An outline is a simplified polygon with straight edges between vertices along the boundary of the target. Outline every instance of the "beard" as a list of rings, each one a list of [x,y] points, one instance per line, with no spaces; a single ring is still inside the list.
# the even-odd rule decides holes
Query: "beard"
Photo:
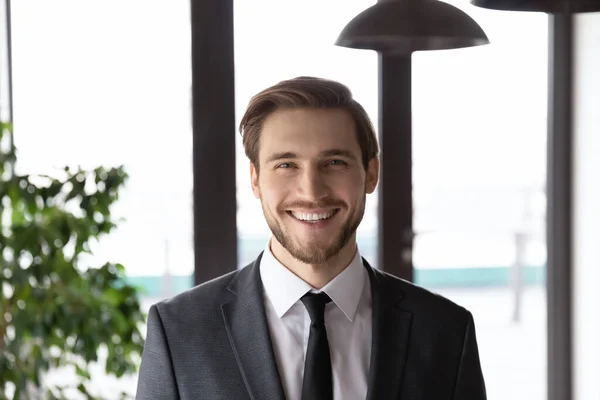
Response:
[[[267,223],[273,235],[276,239],[286,250],[290,255],[299,261],[306,264],[323,264],[339,253],[348,243],[355,233],[363,218],[365,209],[366,193],[358,207],[358,213],[344,221],[339,231],[331,244],[325,244],[321,243],[317,240],[312,240],[308,243],[304,245],[299,245],[284,227],[282,223],[278,221],[262,206],[264,215]]]

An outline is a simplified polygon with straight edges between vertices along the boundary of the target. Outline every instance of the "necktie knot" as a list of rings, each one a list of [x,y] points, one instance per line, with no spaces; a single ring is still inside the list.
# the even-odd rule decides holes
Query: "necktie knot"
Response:
[[[327,294],[323,292],[319,293],[313,293],[309,292],[302,297],[301,300],[305,306],[308,312],[310,317],[313,324],[324,324],[324,313],[326,304],[330,302],[331,298]]]

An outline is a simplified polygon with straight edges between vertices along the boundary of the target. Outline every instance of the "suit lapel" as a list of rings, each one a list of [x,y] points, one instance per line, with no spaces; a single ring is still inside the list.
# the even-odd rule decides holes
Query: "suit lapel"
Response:
[[[411,320],[411,314],[399,308],[398,305],[404,296],[397,288],[389,285],[390,278],[375,270],[364,260],[365,266],[368,270],[371,283],[372,303],[372,320],[373,324],[372,339],[371,364],[369,371],[367,400],[376,400],[397,399],[400,391],[404,373],[407,354]]]
[[[238,365],[251,399],[256,400],[284,400],[285,398],[276,363],[270,337],[264,304],[262,284],[260,279],[259,266],[262,253],[255,262],[242,270],[228,288],[236,297],[231,301],[222,305],[222,309],[228,335],[234,351]]]

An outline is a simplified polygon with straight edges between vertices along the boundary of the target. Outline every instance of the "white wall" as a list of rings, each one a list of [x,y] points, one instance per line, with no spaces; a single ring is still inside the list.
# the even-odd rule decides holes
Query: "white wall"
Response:
[[[574,388],[575,400],[600,400],[600,230],[600,13],[577,15],[575,22],[575,44],[574,67],[575,76],[574,111],[575,158],[573,203],[574,207],[574,280],[573,284],[574,302]]]

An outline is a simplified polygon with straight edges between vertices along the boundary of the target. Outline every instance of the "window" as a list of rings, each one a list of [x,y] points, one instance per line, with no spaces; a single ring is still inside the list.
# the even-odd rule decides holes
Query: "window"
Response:
[[[333,44],[346,23],[361,11],[375,3],[371,0],[363,0],[349,3],[343,0],[284,2],[276,0],[236,1],[234,5],[236,78],[236,117],[239,122],[251,97],[260,91],[282,80],[308,75],[338,80],[349,86],[355,98],[361,103],[376,126],[378,101],[377,55],[373,52],[360,52],[338,47]],[[238,256],[240,267],[249,263],[264,249],[270,236],[270,231],[264,220],[259,200],[255,199],[251,191],[249,171],[249,162],[245,156],[241,139],[238,134],[237,146]],[[364,219],[357,233],[359,247],[362,255],[374,261],[376,257],[376,239],[377,225],[376,216],[377,192],[368,196]]]
[[[519,398],[541,400],[546,398],[546,376],[545,217],[547,82],[547,18],[545,14],[501,12],[474,7],[466,0],[453,0],[448,2],[464,10],[481,25],[491,41],[491,45],[464,49],[417,53],[413,56],[414,216],[415,238],[414,257],[416,283],[435,291],[466,307],[474,314],[482,362],[490,399]]]
[[[73,0],[50,1],[13,2],[12,6],[15,143],[18,147],[21,172],[50,173],[56,167],[80,165],[84,168],[124,165],[130,176],[129,182],[114,210],[115,214],[127,218],[117,230],[96,246],[91,266],[108,260],[124,264],[131,280],[146,287],[148,297],[143,302],[145,308],[156,300],[191,286],[194,265],[193,250],[191,84],[190,22],[189,1],[149,1],[145,0],[88,2]],[[131,391],[135,390],[129,379],[108,383],[100,367],[96,368],[93,382],[99,390],[110,390],[110,395],[116,387]],[[57,384],[69,379],[68,372],[60,371],[48,378]]]

